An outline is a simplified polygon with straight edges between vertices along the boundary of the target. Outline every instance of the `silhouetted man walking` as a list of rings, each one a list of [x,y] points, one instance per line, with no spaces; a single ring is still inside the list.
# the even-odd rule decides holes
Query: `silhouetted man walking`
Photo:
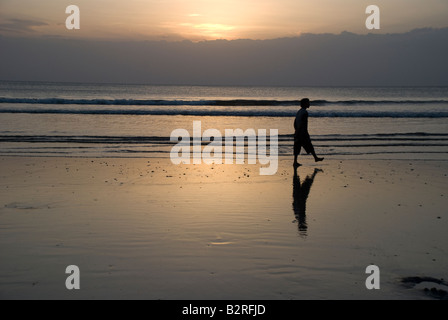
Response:
[[[308,154],[312,154],[316,163],[325,159],[323,158],[319,158],[316,154],[313,146],[311,142],[310,136],[308,132],[308,114],[307,110],[310,106],[310,100],[307,98],[300,100],[301,108],[297,113],[294,123],[295,132],[294,139],[294,167],[297,167],[301,165],[297,162],[297,158],[300,153],[302,146]]]

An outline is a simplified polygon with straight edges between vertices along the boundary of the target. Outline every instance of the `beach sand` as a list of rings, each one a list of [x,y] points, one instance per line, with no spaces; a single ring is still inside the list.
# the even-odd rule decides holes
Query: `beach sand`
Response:
[[[327,160],[316,165],[307,157],[301,157],[303,163],[295,179],[291,158],[281,158],[277,175],[260,177],[257,165],[173,165],[169,159],[158,158],[146,159],[107,158],[99,159],[75,158],[1,157],[0,162],[0,299],[316,299],[428,299],[441,298],[423,289],[436,287],[447,291],[446,286],[435,283],[436,279],[448,279],[448,162],[412,160]],[[376,264],[380,270],[380,290],[368,290],[365,285],[367,265]],[[70,264],[80,268],[80,290],[66,290],[66,270]],[[307,189],[306,177],[315,173],[311,187]],[[402,283],[406,277],[422,277],[412,282]]]

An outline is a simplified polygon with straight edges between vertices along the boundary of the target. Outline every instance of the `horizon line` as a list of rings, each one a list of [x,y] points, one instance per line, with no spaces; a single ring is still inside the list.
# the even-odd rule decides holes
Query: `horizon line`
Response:
[[[30,83],[53,84],[76,85],[117,85],[140,86],[181,87],[230,87],[263,88],[447,88],[448,85],[398,85],[225,85],[209,84],[205,85],[201,84],[166,84],[140,83],[134,82],[130,83],[120,82],[92,82],[86,81],[82,82],[76,81],[56,81],[34,80],[14,80],[0,79],[0,82],[19,83]]]

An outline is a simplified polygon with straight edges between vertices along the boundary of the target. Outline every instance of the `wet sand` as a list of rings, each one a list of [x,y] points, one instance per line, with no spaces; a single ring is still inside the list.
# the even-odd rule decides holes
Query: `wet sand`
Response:
[[[448,188],[448,162],[412,160],[327,160],[316,165],[307,157],[295,177],[291,158],[280,160],[278,173],[273,176],[259,176],[258,165],[173,165],[169,159],[111,159],[2,157],[0,161],[0,299],[323,299],[434,299],[430,289],[448,290],[441,279],[448,279]],[[81,290],[67,290],[65,268],[69,265],[78,265],[81,273]],[[367,290],[365,269],[370,263],[380,267],[380,290]]]

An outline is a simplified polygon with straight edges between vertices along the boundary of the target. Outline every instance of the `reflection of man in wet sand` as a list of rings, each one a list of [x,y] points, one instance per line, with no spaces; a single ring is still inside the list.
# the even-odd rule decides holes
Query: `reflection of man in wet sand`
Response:
[[[296,117],[294,123],[295,132],[294,139],[294,167],[296,168],[301,165],[297,162],[297,158],[300,153],[302,146],[308,154],[312,154],[316,163],[325,159],[317,157],[308,132],[308,114],[307,110],[310,106],[310,99],[305,98],[300,101],[301,109],[297,112]]]
[[[308,175],[305,180],[301,184],[300,179],[297,173],[297,169],[295,167],[294,171],[293,184],[293,210],[296,218],[298,222],[298,226],[299,232],[302,237],[307,235],[306,210],[306,203],[311,187],[318,172],[322,172],[322,169],[315,169],[312,175]]]

